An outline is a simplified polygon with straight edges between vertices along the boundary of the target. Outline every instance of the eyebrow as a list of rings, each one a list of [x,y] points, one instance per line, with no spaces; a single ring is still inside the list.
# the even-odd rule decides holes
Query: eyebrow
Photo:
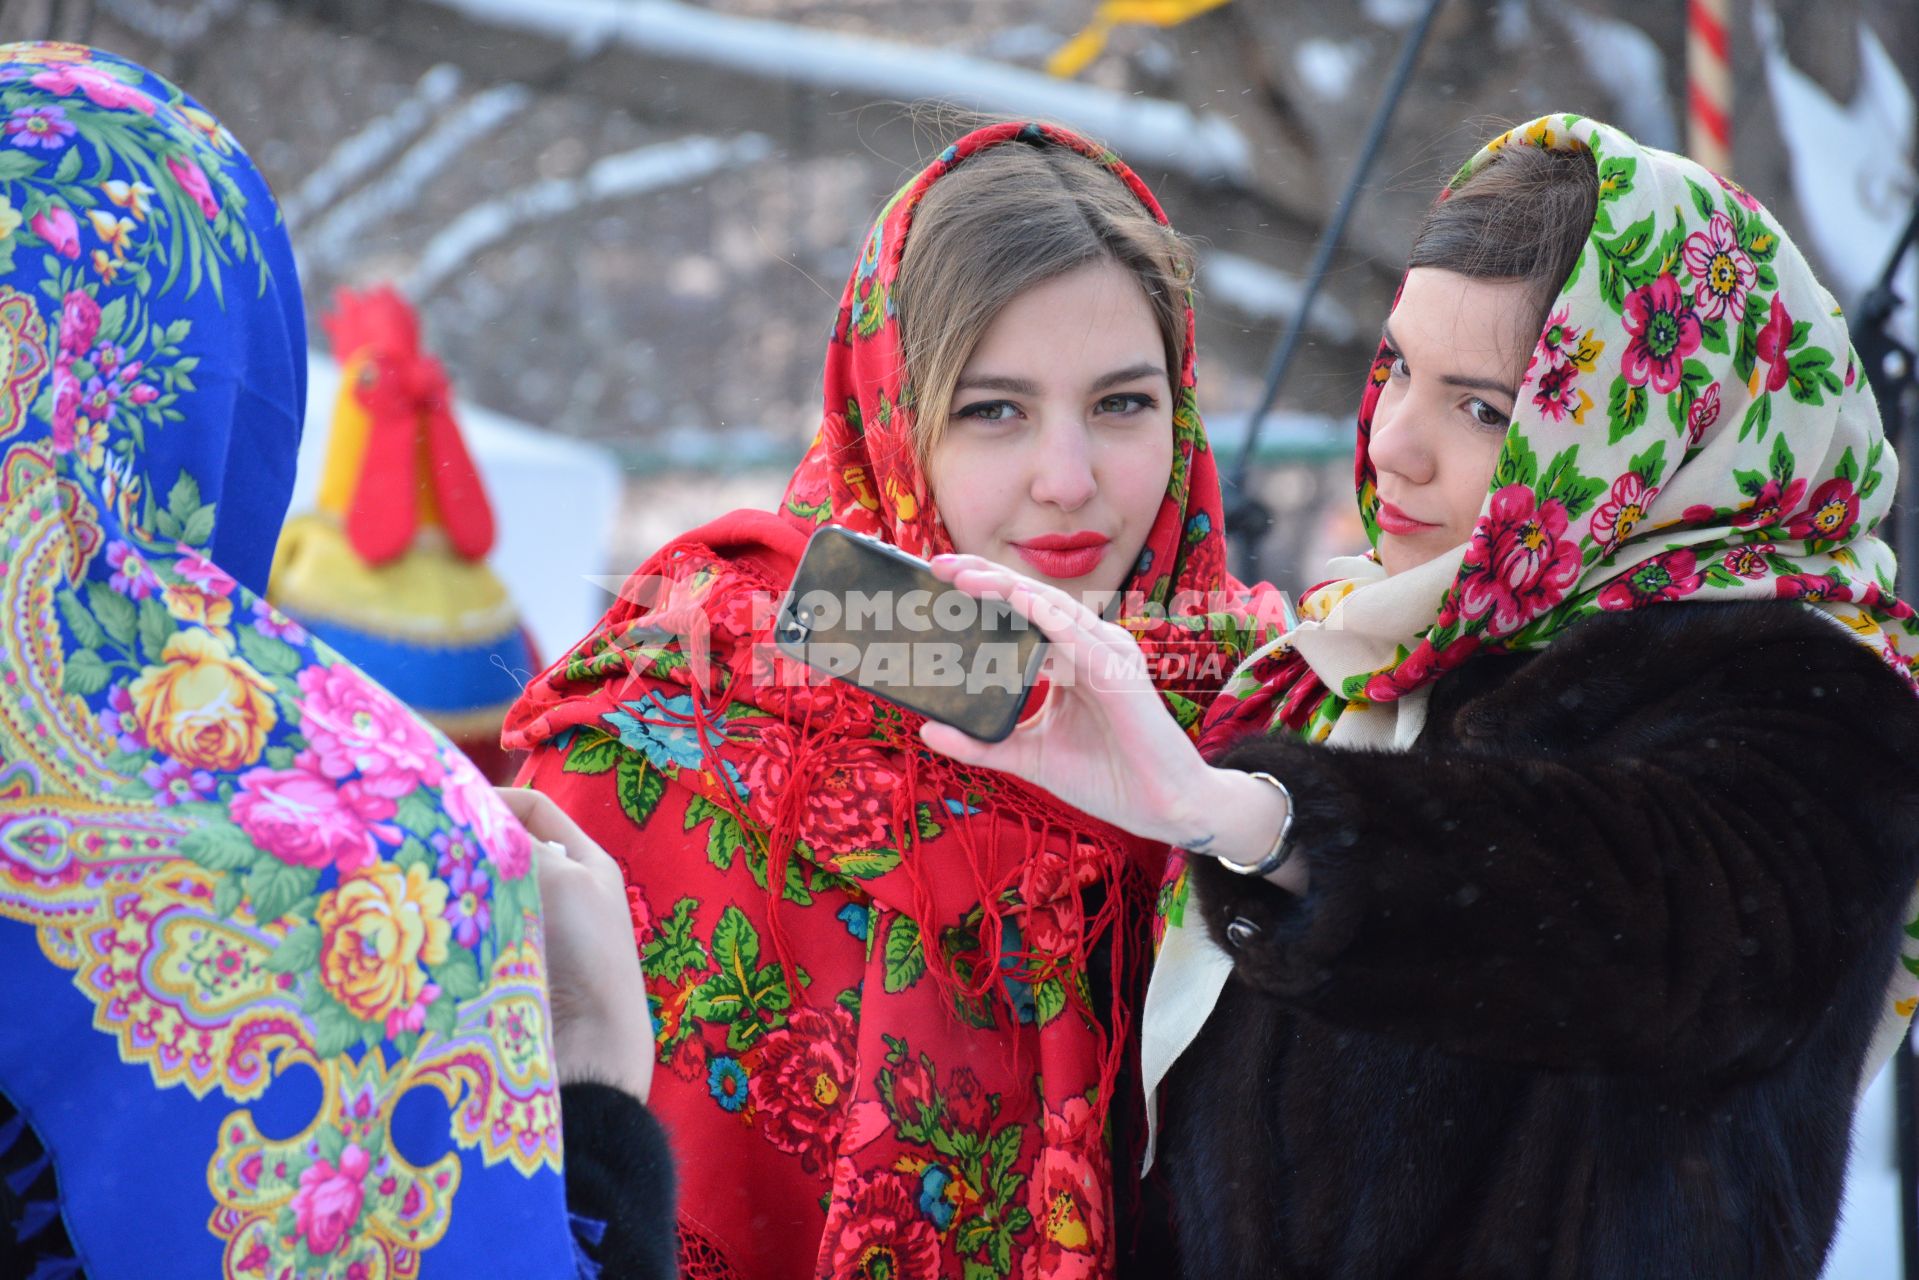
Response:
[[[1516,389],[1496,379],[1480,378],[1454,374],[1443,374],[1440,379],[1446,385],[1467,389],[1498,392],[1510,401],[1518,401]],[[1400,345],[1387,324],[1382,326],[1382,336],[1385,344],[1396,352],[1401,350]]]
[[[964,375],[955,386],[955,392],[971,390],[998,391],[1021,395],[1034,396],[1041,392],[1038,384],[1030,380],[1016,377],[988,374]],[[1097,393],[1110,387],[1150,377],[1166,378],[1165,370],[1158,363],[1142,362],[1103,375],[1094,381],[1090,391]]]

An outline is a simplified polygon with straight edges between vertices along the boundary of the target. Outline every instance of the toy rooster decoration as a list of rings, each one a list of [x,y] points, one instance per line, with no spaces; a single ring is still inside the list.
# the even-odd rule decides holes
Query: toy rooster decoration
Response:
[[[484,560],[494,541],[493,512],[452,410],[450,386],[442,365],[421,349],[418,318],[397,291],[383,287],[359,293],[341,290],[324,324],[342,371],[316,510],[296,517],[287,524],[277,552],[269,594],[280,609],[353,661],[448,734],[488,776],[501,781],[509,763],[497,743],[504,712],[520,688],[513,674],[538,670],[514,604]]]

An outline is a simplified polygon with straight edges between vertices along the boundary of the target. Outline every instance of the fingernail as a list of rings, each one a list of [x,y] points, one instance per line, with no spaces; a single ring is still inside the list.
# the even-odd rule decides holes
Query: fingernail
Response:
[[[1259,925],[1244,917],[1237,917],[1228,924],[1225,931],[1230,944],[1237,949],[1244,947],[1257,938],[1262,931]]]

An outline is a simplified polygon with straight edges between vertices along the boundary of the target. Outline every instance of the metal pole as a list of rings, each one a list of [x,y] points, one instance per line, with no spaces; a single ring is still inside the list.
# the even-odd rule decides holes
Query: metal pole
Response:
[[[1246,435],[1230,479],[1232,498],[1224,517],[1228,536],[1238,544],[1244,580],[1258,581],[1259,542],[1271,520],[1271,512],[1250,490],[1251,465],[1263,424],[1283,385],[1306,328],[1307,317],[1327,277],[1356,203],[1436,16],[1446,0],[1431,0],[1404,42],[1385,93],[1375,113],[1345,189],[1321,235],[1293,321],[1284,334],[1271,361],[1261,398],[1248,422]]]
[[[1919,594],[1919,466],[1913,452],[1919,436],[1919,355],[1892,336],[1889,323],[1901,307],[1915,301],[1901,299],[1895,287],[1900,265],[1919,238],[1919,206],[1919,200],[1877,283],[1858,305],[1855,347],[1879,405],[1887,437],[1902,462],[1898,493],[1887,534],[1899,558],[1897,584],[1900,597],[1909,601]],[[1895,1125],[1899,1168],[1903,1274],[1906,1280],[1919,1280],[1919,1072],[1915,1068],[1912,1036],[1908,1034],[1894,1056]]]

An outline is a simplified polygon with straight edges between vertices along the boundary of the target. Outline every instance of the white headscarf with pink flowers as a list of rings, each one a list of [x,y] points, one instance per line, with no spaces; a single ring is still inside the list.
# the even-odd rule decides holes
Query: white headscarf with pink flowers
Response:
[[[1600,177],[1595,223],[1532,354],[1484,509],[1470,539],[1451,554],[1392,578],[1370,557],[1333,562],[1334,581],[1302,600],[1300,627],[1246,661],[1207,719],[1334,743],[1404,750],[1418,735],[1431,682],[1481,651],[1533,652],[1594,614],[1693,601],[1772,599],[1818,608],[1913,681],[1919,657],[1919,617],[1894,595],[1894,555],[1872,532],[1894,499],[1898,467],[1836,304],[1795,247],[1752,196],[1682,156],[1643,147],[1613,127],[1572,115],[1548,115],[1490,142],[1459,171],[1457,187],[1509,145],[1590,152]],[[1203,1022],[1231,964],[1185,916],[1176,892],[1145,1018],[1147,1083],[1156,1081]],[[1862,1083],[1878,1072],[1910,1020],[1919,985],[1906,965],[1895,966],[1889,1007]],[[1357,473],[1361,513],[1375,542],[1377,497],[1366,447],[1379,381],[1375,376],[1361,407]]]

